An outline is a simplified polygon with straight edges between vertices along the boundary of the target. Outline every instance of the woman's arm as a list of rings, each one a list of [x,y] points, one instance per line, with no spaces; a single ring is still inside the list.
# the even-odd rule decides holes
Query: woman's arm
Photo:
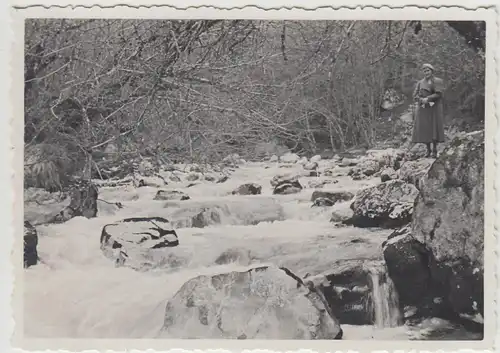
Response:
[[[426,97],[427,101],[431,102],[435,102],[442,98],[442,92],[437,92],[435,93],[430,95]]]
[[[428,96],[427,99],[430,102],[435,102],[442,98],[444,87],[443,80],[439,78],[435,78],[434,81],[434,93]]]

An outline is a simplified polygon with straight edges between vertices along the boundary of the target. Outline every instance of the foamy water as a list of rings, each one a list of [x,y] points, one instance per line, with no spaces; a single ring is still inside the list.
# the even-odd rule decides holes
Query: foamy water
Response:
[[[310,197],[314,189],[306,188],[298,195],[274,196],[269,182],[276,174],[300,172],[300,166],[285,170],[271,163],[266,170],[263,164],[249,163],[237,170],[226,183],[218,184],[207,182],[188,188],[186,183],[171,183],[166,189],[185,191],[192,199],[176,203],[152,200],[158,189],[149,187],[135,189],[131,187],[101,188],[99,197],[110,202],[120,201],[124,206],[123,210],[100,201],[98,217],[93,219],[77,217],[63,224],[39,226],[39,255],[43,263],[25,270],[24,301],[25,320],[24,327],[26,335],[32,337],[101,338],[156,338],[163,323],[166,303],[187,280],[202,274],[212,274],[239,270],[255,264],[273,264],[287,267],[300,276],[327,273],[337,261],[357,259],[382,260],[381,245],[391,231],[350,228],[335,228],[329,221],[332,210],[345,213],[349,206],[348,202],[340,203],[331,208],[311,208]],[[161,250],[159,265],[147,271],[138,271],[125,267],[118,267],[100,251],[99,237],[103,226],[127,217],[137,217],[156,216],[178,219],[179,247]],[[344,339],[399,339],[424,338],[434,327],[446,325],[443,321],[431,323],[416,329],[394,324],[396,314],[391,307],[392,293],[386,282],[377,282],[377,292],[373,294],[380,322],[373,326],[343,325]],[[202,228],[187,228],[182,226],[183,213],[201,203],[218,208],[221,223]],[[378,183],[375,179],[354,182],[347,177],[339,177],[337,184],[327,185],[323,190],[337,190],[352,191]],[[237,196],[229,195],[232,190],[246,182],[254,182],[263,186],[262,196]],[[219,265],[219,258],[229,252],[238,255],[230,263]],[[305,187],[312,178],[303,177],[300,183]]]

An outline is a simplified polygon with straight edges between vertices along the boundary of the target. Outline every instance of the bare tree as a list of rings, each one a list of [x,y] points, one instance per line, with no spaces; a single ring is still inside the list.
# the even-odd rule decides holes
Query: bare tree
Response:
[[[418,67],[424,61],[434,62],[448,83],[447,106],[453,116],[479,115],[481,100],[484,96],[484,59],[480,54],[484,47],[483,26],[469,23],[397,21],[232,21],[223,20],[191,21],[41,19],[26,21],[25,62],[25,131],[27,184],[51,187],[67,184],[69,175],[102,176],[101,170],[106,165],[148,156],[164,160],[214,161],[234,151],[250,159],[263,158],[263,144],[283,145],[296,151],[315,153],[327,148],[334,150],[363,144],[374,145],[391,130],[379,124],[382,113],[381,105],[388,88],[405,95],[418,76]],[[116,147],[114,154],[103,161],[103,152],[109,144]]]

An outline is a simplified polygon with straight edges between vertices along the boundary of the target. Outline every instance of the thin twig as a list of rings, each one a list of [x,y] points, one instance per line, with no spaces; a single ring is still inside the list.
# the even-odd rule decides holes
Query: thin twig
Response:
[[[27,83],[35,81],[40,81],[49,77],[55,74],[63,69],[69,65],[72,61],[70,60],[62,66],[55,70],[41,77],[36,77],[25,81],[25,83]]]

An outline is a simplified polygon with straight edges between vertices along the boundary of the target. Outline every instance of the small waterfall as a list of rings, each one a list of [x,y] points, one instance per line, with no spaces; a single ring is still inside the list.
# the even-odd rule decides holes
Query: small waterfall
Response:
[[[390,327],[396,327],[402,325],[402,317],[399,306],[399,300],[397,292],[393,282],[389,276],[384,263],[370,263],[367,267],[372,292],[371,293],[371,303],[373,311],[375,326],[379,328]]]

